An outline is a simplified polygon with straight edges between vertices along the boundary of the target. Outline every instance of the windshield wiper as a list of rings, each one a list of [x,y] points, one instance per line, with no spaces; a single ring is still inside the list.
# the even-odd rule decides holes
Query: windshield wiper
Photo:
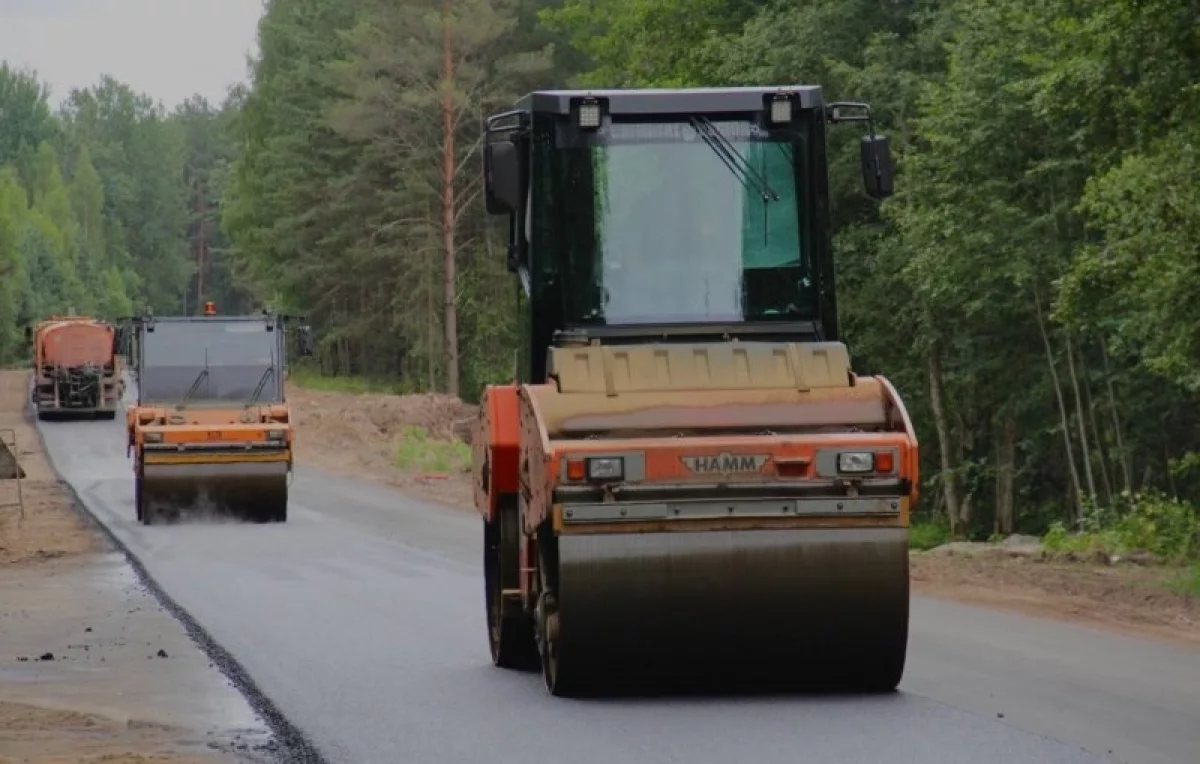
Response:
[[[737,150],[733,145],[705,116],[693,116],[689,118],[693,127],[739,180],[747,187],[754,187],[765,202],[781,200],[779,194],[773,190],[764,178],[756,172],[750,164]]]
[[[245,404],[247,408],[251,406],[255,405],[264,388],[268,378],[274,374],[273,366],[268,366],[262,374],[255,390],[249,401]]]
[[[200,383],[208,377],[209,373],[207,366],[200,371],[193,383],[176,408],[182,409],[187,402],[191,397],[198,390]]]

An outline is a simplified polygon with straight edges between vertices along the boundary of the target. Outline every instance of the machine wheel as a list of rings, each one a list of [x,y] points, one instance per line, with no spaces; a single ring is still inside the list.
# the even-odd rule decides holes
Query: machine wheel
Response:
[[[584,676],[578,669],[578,664],[568,657],[564,662],[560,643],[561,624],[557,594],[557,563],[552,534],[547,533],[539,540],[537,565],[538,579],[538,595],[536,616],[538,648],[544,683],[548,692],[557,697],[583,697],[591,694]]]
[[[147,525],[151,524],[150,520],[146,512],[143,488],[143,480],[140,475],[135,478],[135,501],[136,515],[138,522]]]
[[[286,488],[280,494],[267,503],[263,512],[263,520],[269,523],[282,523],[287,521],[288,511],[288,496]]]
[[[286,483],[273,490],[264,492],[262,503],[255,519],[261,522],[270,523],[286,522],[288,511],[288,489]]]
[[[484,522],[484,552],[485,596],[489,642],[493,663],[497,667],[524,670],[536,670],[538,663],[537,647],[532,620],[524,613],[504,615],[502,589],[518,586],[519,511],[515,499],[501,501],[495,522]]]
[[[907,639],[895,641],[883,648],[873,651],[870,658],[859,663],[860,672],[852,683],[851,690],[867,694],[886,694],[895,692],[904,675],[907,653]],[[902,611],[895,616],[903,621],[906,632],[909,618],[909,607],[906,599]]]

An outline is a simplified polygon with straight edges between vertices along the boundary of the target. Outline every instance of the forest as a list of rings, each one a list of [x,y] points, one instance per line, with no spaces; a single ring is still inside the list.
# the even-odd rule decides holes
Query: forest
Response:
[[[476,400],[483,385],[512,377],[518,285],[504,265],[505,224],[484,213],[480,148],[483,118],[535,88],[820,84],[828,99],[868,101],[897,161],[896,194],[881,204],[863,194],[855,128],[830,132],[830,187],[842,331],[858,373],[884,373],[903,395],[922,439],[923,509],[945,533],[973,538],[1080,528],[1119,533],[1129,546],[1156,544],[1169,556],[1200,555],[1200,526],[1193,503],[1200,480],[1200,155],[1200,1],[1188,0],[479,0],[269,0],[248,82],[216,105],[194,97],[171,111],[106,76],[54,107],[36,72],[0,68],[0,360],[20,355],[20,327],[46,312],[194,311],[201,300],[215,299],[226,312],[270,306],[309,315],[318,339],[317,371],[324,376],[370,380],[399,392],[438,391]]]

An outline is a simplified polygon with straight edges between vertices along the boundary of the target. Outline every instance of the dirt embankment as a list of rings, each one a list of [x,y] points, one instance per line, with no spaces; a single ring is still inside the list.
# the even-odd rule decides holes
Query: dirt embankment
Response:
[[[26,411],[29,372],[4,370],[0,372],[0,439],[8,445],[0,454],[0,473],[4,473],[15,435],[17,457],[24,477],[19,483],[24,513],[18,504],[17,479],[0,475],[0,764],[211,764],[251,760],[233,752],[242,744],[250,750],[261,743],[223,737],[219,730],[196,728],[187,696],[230,690],[182,629],[137,582],[124,558],[75,510],[69,490],[56,478]]]
[[[1031,544],[1014,547],[980,544],[950,544],[910,556],[913,590],[918,593],[978,605],[1064,620],[1200,648],[1200,599],[1172,585],[1188,573],[1177,568],[1120,561],[1112,564],[1096,561],[1058,561],[1044,555]]]
[[[986,545],[949,545],[929,553],[913,553],[911,574],[915,593],[1123,630],[1200,646],[1200,599],[1172,591],[1169,582],[1180,573],[1154,566],[1100,564],[1094,561],[1068,563],[1044,561],[1027,549],[997,548]],[[293,388],[289,393],[298,430],[297,457],[299,461],[386,483],[452,507],[469,508],[472,504],[469,458],[455,458],[464,454],[476,408],[445,395],[360,395]]]
[[[447,395],[416,395],[350,394],[310,390],[293,386],[287,393],[296,427],[296,461],[396,486],[422,498],[457,508],[472,507],[468,431],[478,408]]]

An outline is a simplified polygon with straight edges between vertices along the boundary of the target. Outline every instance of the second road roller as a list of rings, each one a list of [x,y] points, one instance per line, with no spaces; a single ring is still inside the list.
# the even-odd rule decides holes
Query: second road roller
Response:
[[[892,193],[893,169],[887,138],[877,135],[866,104],[824,102],[820,86],[667,90],[537,91],[485,121],[484,174],[487,209],[508,221],[507,265],[522,285],[516,380],[486,387],[473,438],[475,501],[483,520],[486,621],[492,659],[497,666],[541,670],[547,689],[558,697],[640,689],[821,689],[889,692],[902,680],[906,656],[909,611],[908,524],[918,496],[918,441],[902,399],[887,378],[855,374],[839,330],[830,229],[826,126],[851,121],[867,124],[860,157],[866,192],[877,200]]]
[[[129,345],[135,358],[137,402],[127,409],[128,451],[134,458],[136,515],[139,522],[148,524],[198,516],[233,517],[262,522],[286,522],[289,480],[293,462],[293,428],[283,380],[286,367],[285,316],[270,314],[220,316],[210,301],[203,316],[160,317],[149,315],[130,320],[135,332]],[[300,354],[311,355],[312,343],[310,329],[300,326]]]

